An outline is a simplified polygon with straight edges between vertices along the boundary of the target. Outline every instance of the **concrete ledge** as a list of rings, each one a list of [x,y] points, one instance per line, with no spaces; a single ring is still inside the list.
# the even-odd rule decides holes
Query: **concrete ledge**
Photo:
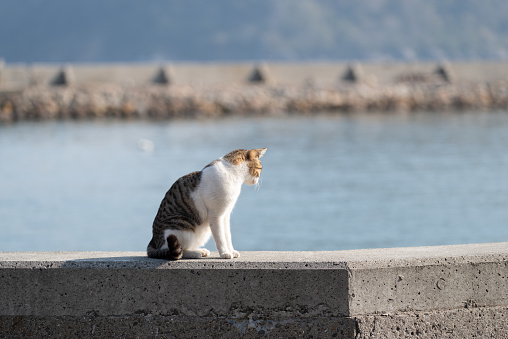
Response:
[[[279,337],[315,336],[322,337],[382,337],[415,335],[433,337],[498,336],[508,336],[508,243],[325,252],[242,252],[242,258],[235,260],[220,260],[215,252],[208,259],[171,262],[147,258],[142,252],[0,252],[0,337],[43,336],[129,336],[231,337],[268,335]]]
[[[5,63],[0,61],[0,90],[18,89],[36,85],[66,85],[103,84],[146,85],[156,83],[160,84],[201,85],[244,84],[253,81],[257,83],[276,82],[282,84],[301,84],[309,82],[316,84],[335,84],[340,81],[366,81],[385,84],[405,78],[425,78],[437,74],[441,76],[446,75],[447,81],[451,80],[459,82],[505,80],[508,74],[508,63],[504,61],[462,62],[441,63],[437,62],[404,62],[390,63],[368,62],[359,63],[341,62],[268,62],[258,65],[249,62],[229,63],[194,63],[190,62],[162,63],[121,63],[91,64],[75,63],[71,64],[37,63],[33,64]],[[167,81],[158,81],[162,69]],[[67,81],[56,81],[62,77]]]

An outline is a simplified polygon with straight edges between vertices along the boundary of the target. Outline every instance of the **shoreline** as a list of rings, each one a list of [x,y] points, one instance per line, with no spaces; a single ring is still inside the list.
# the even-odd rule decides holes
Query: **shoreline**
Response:
[[[175,119],[215,118],[233,116],[263,116],[280,113],[291,114],[377,112],[456,111],[485,110],[501,110],[508,109],[508,81],[502,80],[475,82],[448,82],[441,79],[402,79],[397,82],[380,85],[366,82],[348,83],[340,83],[333,85],[318,85],[310,82],[301,85],[263,84],[201,85],[131,85],[109,84],[50,86],[31,86],[15,91],[0,91],[0,123],[13,123],[21,121],[73,120],[105,118],[126,119],[147,119],[158,120]]]

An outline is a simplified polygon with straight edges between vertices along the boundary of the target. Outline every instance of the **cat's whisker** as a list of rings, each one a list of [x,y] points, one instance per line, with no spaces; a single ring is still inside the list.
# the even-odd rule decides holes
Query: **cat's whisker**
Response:
[[[255,190],[258,191],[260,187],[262,179],[260,177],[255,185]]]

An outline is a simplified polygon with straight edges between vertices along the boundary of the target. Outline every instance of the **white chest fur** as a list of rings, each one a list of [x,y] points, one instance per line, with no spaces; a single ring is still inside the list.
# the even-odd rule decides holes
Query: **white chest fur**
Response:
[[[200,185],[193,195],[194,201],[198,205],[200,199],[202,204],[201,209],[206,207],[207,215],[214,214],[221,214],[233,208],[241,192],[241,186],[245,179],[246,174],[248,174],[248,167],[244,164],[236,165],[232,165],[225,161],[221,160],[212,166],[208,167],[203,170]],[[202,211],[198,208],[201,214]]]

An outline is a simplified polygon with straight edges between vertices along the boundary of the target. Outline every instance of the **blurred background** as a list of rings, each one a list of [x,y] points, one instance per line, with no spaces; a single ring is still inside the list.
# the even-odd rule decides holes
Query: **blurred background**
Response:
[[[380,0],[338,1],[327,0],[235,1],[227,0],[211,4],[198,0],[182,1],[149,0],[141,2],[128,0],[55,1],[28,0],[24,1],[0,1],[0,56],[7,62],[99,62],[180,60],[185,61],[293,60],[435,60],[508,59],[508,30],[505,15],[508,11],[508,4],[501,0],[488,0],[480,2],[471,0],[421,1]]]
[[[0,219],[0,251],[121,250],[144,251],[151,237],[151,224],[166,190],[181,176],[197,170],[234,149],[267,147],[260,187],[244,187],[232,217],[233,242],[238,250],[332,250],[508,241],[508,113],[508,25],[506,19],[508,3],[499,0],[471,1],[390,1],[184,1],[8,1],[0,0]],[[68,72],[59,73],[49,82],[33,81],[33,73],[42,63],[57,70],[63,67],[73,68],[78,81],[80,65],[89,64],[113,69],[118,63],[131,65],[148,64],[155,70],[163,64],[174,64],[176,79],[182,63],[189,71],[220,64],[213,74],[219,80],[230,63],[254,65],[271,62],[306,64],[325,63],[320,72],[330,74],[330,83],[322,84],[308,80],[296,83],[235,84],[234,88],[214,83],[118,82],[113,88],[100,84],[71,83]],[[332,65],[364,64],[365,71],[402,65],[411,71],[383,82],[356,80],[364,73],[356,68],[349,78],[333,69]],[[435,72],[436,65],[447,65],[446,72]],[[455,82],[448,79],[449,69],[455,70]],[[299,65],[291,73],[307,72]],[[9,88],[8,80],[22,85]],[[162,71],[157,79],[172,76]],[[212,239],[207,248],[216,250]]]

